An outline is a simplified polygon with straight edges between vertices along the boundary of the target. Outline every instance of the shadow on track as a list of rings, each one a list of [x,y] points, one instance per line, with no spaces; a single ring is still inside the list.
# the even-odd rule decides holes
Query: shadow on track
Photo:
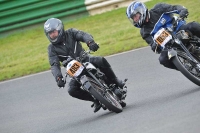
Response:
[[[157,97],[149,99],[145,99],[141,101],[137,102],[133,101],[132,103],[128,103],[126,107],[122,110],[124,111],[122,112],[117,114],[118,113],[111,112],[107,110],[101,114],[95,114],[91,117],[85,118],[86,117],[78,119],[80,120],[74,121],[72,122],[65,125],[65,124],[59,127],[57,127],[53,130],[57,132],[71,130],[76,130],[78,126],[82,126],[81,127],[90,125],[93,123],[97,123],[103,121],[111,120],[112,119],[116,119],[112,117],[120,117],[123,112],[134,110],[137,109],[145,107],[145,108],[150,107],[152,108],[152,106],[157,106],[161,104],[167,103],[174,100],[188,96],[197,92],[200,92],[200,87],[197,88],[193,89],[192,89],[185,91],[174,93],[170,95],[168,95],[164,97]]]
[[[122,112],[120,113],[111,112],[107,110],[105,110],[103,114],[94,114],[92,117],[84,118],[85,119],[81,118],[77,121],[75,121],[65,125],[63,125],[60,127],[53,130],[56,132],[58,132],[70,130],[77,130],[78,125],[79,126],[84,127],[82,126],[87,126],[93,123],[98,123],[98,121],[106,121],[108,118],[109,120],[113,118],[111,117],[119,117],[119,114],[124,113]],[[91,113],[93,113],[92,111]]]
[[[161,104],[162,104],[178,99],[192,94],[200,91],[200,87],[197,88],[193,89],[192,89],[185,91],[177,93],[176,93],[169,95],[168,95],[164,97],[156,97],[152,99],[146,99],[142,101],[136,102],[131,103],[133,104],[128,104],[126,108],[127,109],[129,110],[133,108],[135,109],[144,107],[145,105],[145,107],[150,106],[150,107],[155,106]]]

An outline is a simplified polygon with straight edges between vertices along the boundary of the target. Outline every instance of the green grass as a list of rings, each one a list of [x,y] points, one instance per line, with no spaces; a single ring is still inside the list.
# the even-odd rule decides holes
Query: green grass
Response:
[[[43,31],[43,24],[38,27],[31,30],[27,30],[23,32],[16,33],[0,39],[0,81],[18,77],[39,72],[51,69],[48,62],[47,47],[49,43]],[[147,46],[144,40],[140,37],[139,29],[132,26],[127,18],[125,14],[127,8],[122,8],[115,10],[98,15],[92,16],[87,17],[76,20],[70,22],[64,23],[66,29],[73,27],[86,32],[90,33],[94,37],[95,41],[100,44],[100,49],[93,55],[98,55],[105,56],[117,53],[134,49],[142,47]],[[182,0],[168,0],[167,3],[172,4],[181,4],[188,8],[190,14],[187,22],[194,20],[200,23],[200,14],[199,16],[200,8],[200,0],[192,0],[188,1]],[[151,8],[157,3],[163,0],[154,0],[146,3],[147,7]],[[86,49],[86,46],[83,42],[83,45]]]

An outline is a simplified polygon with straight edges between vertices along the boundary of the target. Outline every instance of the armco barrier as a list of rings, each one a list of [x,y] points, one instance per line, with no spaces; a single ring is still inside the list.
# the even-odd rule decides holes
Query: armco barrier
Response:
[[[48,18],[54,17],[62,19],[63,18],[68,18],[77,17],[96,14],[111,10],[117,8],[125,6],[129,3],[133,1],[131,0],[44,0],[46,1],[38,0],[17,0],[11,1],[7,0],[9,1],[0,1],[0,32],[1,34],[8,31],[13,31],[13,30],[45,22]]]
[[[0,32],[11,30],[18,28],[35,24],[43,22],[49,18],[51,17],[55,17],[60,18],[66,16],[68,16],[84,12],[87,12],[86,9],[85,5],[84,0],[55,0],[44,1],[32,0],[28,0],[30,1],[26,2],[23,0],[21,1],[1,1],[0,3],[0,7],[1,11],[0,16],[1,23],[0,24]],[[1,7],[5,7],[2,10]]]

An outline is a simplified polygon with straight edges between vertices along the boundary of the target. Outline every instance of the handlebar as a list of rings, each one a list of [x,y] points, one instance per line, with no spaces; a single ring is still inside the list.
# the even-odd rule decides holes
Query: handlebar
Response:
[[[76,58],[77,61],[82,62],[82,61],[87,55],[91,53],[91,50],[85,50],[87,51],[82,51],[80,54],[80,56]]]
[[[174,16],[173,15],[174,21],[172,22],[173,28],[176,28],[177,25],[180,20],[183,20],[183,22],[186,17]]]

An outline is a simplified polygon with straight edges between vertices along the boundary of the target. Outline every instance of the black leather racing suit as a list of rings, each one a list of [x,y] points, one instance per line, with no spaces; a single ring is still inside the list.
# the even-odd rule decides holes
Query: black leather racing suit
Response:
[[[180,13],[181,11],[188,10],[182,6],[178,5],[171,5],[164,3],[158,3],[160,4],[156,4],[150,11],[149,9],[150,16],[149,21],[143,24],[140,31],[142,37],[150,46],[155,42],[150,34],[154,27],[154,26],[157,22],[163,13],[172,11],[176,10]],[[196,22],[191,22],[187,24],[181,26],[179,30],[188,30],[193,34],[199,37],[200,37],[200,24]],[[159,58],[160,64],[164,65],[164,66],[169,68],[176,69],[176,68],[173,63],[169,60],[168,61],[167,51],[165,50],[164,49],[161,53]]]
[[[51,66],[51,71],[57,82],[57,77],[62,75],[60,66],[60,62],[67,59],[67,56],[71,56],[72,58],[76,59],[76,57],[79,57],[80,53],[84,50],[80,42],[84,42],[86,43],[90,41],[91,42],[93,41],[93,37],[89,34],[85,32],[72,28],[65,31],[65,36],[63,37],[63,41],[62,43],[54,44],[50,44],[48,47],[48,52],[49,62]],[[72,79],[71,78],[68,87],[68,91],[71,96],[79,99],[84,100],[92,101],[94,100],[91,96],[91,95],[81,89],[80,88],[80,84],[76,81]],[[105,68],[110,67],[110,65],[104,57],[94,56],[90,56],[90,57],[90,61],[95,67],[102,68],[102,69]],[[88,62],[89,58],[87,58],[84,60]]]

